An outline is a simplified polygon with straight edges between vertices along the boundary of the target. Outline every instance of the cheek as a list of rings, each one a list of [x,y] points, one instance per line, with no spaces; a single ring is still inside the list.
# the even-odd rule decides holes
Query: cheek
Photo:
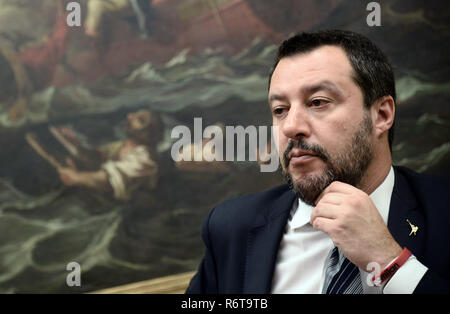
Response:
[[[316,143],[323,147],[330,156],[334,155],[338,152],[344,147],[346,147],[352,136],[353,128],[348,122],[340,120],[329,121],[329,122],[316,125],[315,132],[317,139]]]
[[[281,158],[284,152],[287,147],[289,139],[280,132],[278,131],[273,133],[273,140],[275,144],[277,152]]]
[[[326,131],[324,128],[320,134],[327,134],[327,136],[321,136],[321,145],[326,149],[330,156],[334,156],[342,154],[345,150],[349,148],[353,141],[355,134],[359,132],[361,127],[361,119],[360,119],[354,115],[349,115],[350,119],[344,119],[336,120],[327,124]]]
[[[273,138],[273,141],[275,145],[277,152],[280,153],[280,147],[283,148],[283,136],[280,131],[280,125],[275,121],[273,121],[272,124],[272,130],[271,130]]]

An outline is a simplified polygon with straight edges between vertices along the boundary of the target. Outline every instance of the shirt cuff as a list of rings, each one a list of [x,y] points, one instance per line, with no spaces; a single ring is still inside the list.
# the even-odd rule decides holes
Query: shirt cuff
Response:
[[[383,290],[383,294],[412,294],[418,284],[428,269],[428,268],[418,261],[414,255],[411,255],[405,264],[399,268],[389,281],[385,285]]]

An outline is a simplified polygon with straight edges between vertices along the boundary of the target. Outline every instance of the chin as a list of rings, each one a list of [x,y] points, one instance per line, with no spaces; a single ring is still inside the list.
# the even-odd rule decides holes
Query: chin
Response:
[[[314,206],[314,202],[323,190],[334,180],[334,177],[329,170],[328,172],[324,167],[320,167],[320,169],[318,169],[307,171],[302,171],[305,169],[294,169],[294,171],[285,172],[285,177],[289,186],[302,201],[310,205]]]
[[[315,160],[311,163],[306,164],[301,166],[293,166],[289,163],[287,171],[291,177],[295,180],[299,180],[305,177],[310,176],[319,176],[324,174],[326,166],[321,160],[317,158],[317,160]]]

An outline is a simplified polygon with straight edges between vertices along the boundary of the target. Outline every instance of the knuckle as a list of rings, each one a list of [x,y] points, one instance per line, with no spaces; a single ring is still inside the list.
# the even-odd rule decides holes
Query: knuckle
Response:
[[[342,211],[341,218],[342,216],[343,221],[347,221],[353,214],[353,212],[352,207],[347,207],[349,208],[344,208]]]
[[[320,218],[315,218],[313,221],[313,225],[312,223],[313,228],[318,229],[320,228]]]
[[[325,194],[321,200],[322,201],[329,201],[330,199],[330,195],[332,194],[326,194],[326,196]]]
[[[318,203],[315,208],[313,212],[314,213],[317,215],[321,213],[323,209],[322,207],[322,203]]]
[[[360,205],[360,203],[359,198],[355,197],[351,197],[349,200],[349,204],[353,207],[359,207]]]
[[[345,219],[341,219],[341,220],[336,221],[336,223],[333,228],[333,230],[336,235],[339,235],[343,233],[345,229]]]

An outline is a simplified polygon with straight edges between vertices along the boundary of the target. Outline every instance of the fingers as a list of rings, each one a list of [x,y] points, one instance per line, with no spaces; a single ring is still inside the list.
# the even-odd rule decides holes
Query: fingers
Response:
[[[57,170],[61,179],[64,181],[69,175],[69,170],[70,172],[69,168],[61,168],[63,167],[57,169]]]
[[[58,171],[61,182],[66,185],[68,178],[67,172],[67,168],[57,168],[57,172]]]
[[[316,206],[313,211],[311,217],[311,224],[315,217],[321,216],[333,219],[337,217],[338,211],[338,207],[343,204],[345,195],[338,193],[334,192],[330,192],[321,198],[320,202],[316,203]]]
[[[316,202],[316,204],[327,194],[334,192],[337,193],[350,195],[350,194],[354,193],[354,192],[356,188],[351,185],[338,181],[333,181],[328,187],[323,190],[321,194],[317,197]]]
[[[323,217],[316,217],[312,223],[311,223],[314,229],[319,230],[327,234],[330,234],[332,231],[334,227],[334,224],[333,219],[331,219]]]
[[[339,205],[337,205],[329,203],[319,203],[314,209],[311,214],[310,221],[311,225],[315,226],[314,225],[315,221],[317,218],[324,218],[332,220],[334,220],[338,218],[339,214],[342,210]]]
[[[69,186],[73,186],[77,184],[77,175],[76,170],[66,167],[61,167],[57,169],[60,177],[60,179],[64,185]]]
[[[354,192],[355,188],[353,186],[337,181],[330,184],[319,196],[316,201],[316,206],[313,211],[311,215],[310,222],[313,227],[327,233],[329,230],[331,225],[335,219],[339,216],[342,211],[341,205],[345,203],[345,199]]]
[[[61,133],[65,136],[69,137],[70,138],[75,138],[76,136],[75,132],[72,130],[66,127],[62,127],[61,129]]]
[[[330,192],[328,193],[323,195],[320,200],[316,202],[316,206],[319,204],[329,204],[338,205],[342,204],[346,196],[344,194],[336,192]]]

